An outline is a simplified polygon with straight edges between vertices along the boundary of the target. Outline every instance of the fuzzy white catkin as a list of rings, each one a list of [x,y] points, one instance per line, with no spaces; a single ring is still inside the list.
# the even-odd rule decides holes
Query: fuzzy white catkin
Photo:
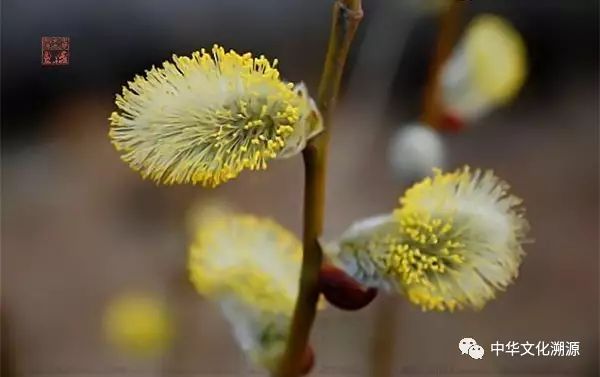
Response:
[[[388,161],[394,175],[399,181],[408,182],[420,179],[430,174],[433,168],[444,168],[446,159],[446,149],[443,141],[437,131],[426,125],[419,123],[412,123],[398,129],[390,139],[388,149]]]

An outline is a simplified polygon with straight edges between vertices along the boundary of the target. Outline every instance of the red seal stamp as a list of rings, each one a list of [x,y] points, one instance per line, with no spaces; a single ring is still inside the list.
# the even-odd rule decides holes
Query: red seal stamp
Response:
[[[42,53],[41,58],[41,62],[42,66],[68,65],[70,57],[70,37],[48,37],[44,36],[41,40]]]

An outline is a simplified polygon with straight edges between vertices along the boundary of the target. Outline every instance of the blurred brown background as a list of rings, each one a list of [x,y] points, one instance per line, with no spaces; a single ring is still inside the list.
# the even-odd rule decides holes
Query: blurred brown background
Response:
[[[306,81],[314,94],[325,49],[330,16],[331,1],[139,1],[12,0],[2,2],[2,346],[17,376],[260,376],[243,359],[218,308],[197,296],[185,278],[186,238],[182,215],[193,200],[218,198],[230,201],[239,209],[274,218],[300,235],[301,225],[302,165],[300,157],[273,163],[267,172],[245,175],[215,190],[184,186],[160,187],[142,179],[121,162],[106,137],[114,96],[126,80],[176,53],[182,55],[214,43],[279,58],[282,75],[290,81]],[[448,167],[469,165],[491,169],[512,184],[514,193],[525,199],[535,243],[526,246],[527,255],[517,282],[479,313],[423,313],[401,298],[382,295],[367,310],[352,314],[330,309],[319,316],[312,337],[317,354],[316,377],[425,375],[598,376],[598,50],[598,5],[596,1],[470,1],[464,20],[484,11],[506,16],[522,32],[530,54],[530,77],[515,103],[484,118],[465,133],[443,136],[449,152]],[[406,1],[365,0],[365,17],[351,55],[333,135],[328,176],[326,238],[335,237],[355,219],[391,209],[405,184],[394,179],[386,158],[387,141],[396,128],[418,116],[423,85],[436,28],[436,14],[418,12]],[[125,290],[141,290],[165,297],[177,315],[178,335],[171,350],[161,360],[150,361],[128,360],[106,344],[101,330],[102,312],[110,299]],[[480,362],[459,356],[457,342],[468,335],[488,349],[493,341],[581,341],[580,357],[497,357],[489,352]],[[71,63],[64,67],[40,67],[40,37],[54,35],[71,37]]]

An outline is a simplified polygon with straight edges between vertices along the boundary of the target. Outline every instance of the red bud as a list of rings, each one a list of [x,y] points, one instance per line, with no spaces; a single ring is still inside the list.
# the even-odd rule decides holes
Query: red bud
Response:
[[[330,264],[326,264],[321,267],[319,279],[321,291],[329,302],[333,305],[344,310],[358,310],[368,305],[377,295],[377,289],[364,287],[348,275],[342,270]]]
[[[458,115],[450,111],[445,111],[442,115],[440,122],[440,128],[445,131],[458,132],[462,131],[465,127],[465,123],[463,119]]]

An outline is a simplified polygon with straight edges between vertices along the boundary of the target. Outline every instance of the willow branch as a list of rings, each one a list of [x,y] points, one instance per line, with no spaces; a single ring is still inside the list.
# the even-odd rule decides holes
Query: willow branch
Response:
[[[397,345],[396,327],[399,322],[400,313],[396,300],[387,298],[380,301],[374,322],[375,326],[373,332],[371,354],[371,371],[370,375],[374,377],[390,377],[394,376],[394,363],[397,359],[395,352]]]
[[[334,3],[332,22],[327,52],[318,92],[317,104],[323,117],[324,131],[309,142],[303,153],[305,169],[304,212],[303,227],[303,256],[300,281],[299,293],[294,312],[288,342],[277,376],[282,377],[298,377],[302,358],[308,343],[311,328],[315,319],[317,302],[319,297],[318,277],[323,256],[318,240],[323,228],[325,188],[326,161],[331,121],[348,52],[356,30],[363,14],[360,0],[338,0]]]
[[[438,33],[437,39],[430,66],[424,94],[422,114],[422,121],[427,124],[435,128],[439,127],[439,123],[441,116],[441,110],[440,106],[441,102],[441,92],[440,88],[441,70],[444,64],[450,55],[455,44],[459,31],[461,17],[466,1],[462,0],[453,0],[449,7],[442,16]]]

